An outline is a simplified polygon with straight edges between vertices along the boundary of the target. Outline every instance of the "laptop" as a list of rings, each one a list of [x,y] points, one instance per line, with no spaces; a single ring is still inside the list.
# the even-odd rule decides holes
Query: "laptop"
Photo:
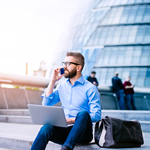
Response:
[[[71,125],[74,125],[72,124],[67,124],[63,108],[62,107],[54,106],[47,106],[31,104],[27,104],[31,117],[33,123],[36,124],[43,125],[48,124],[53,126],[62,127],[67,127]]]

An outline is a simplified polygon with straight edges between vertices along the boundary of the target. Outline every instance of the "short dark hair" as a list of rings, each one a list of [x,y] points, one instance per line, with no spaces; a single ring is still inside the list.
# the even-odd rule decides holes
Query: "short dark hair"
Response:
[[[96,72],[94,71],[92,71],[91,74],[96,74]]]
[[[75,58],[77,62],[76,63],[80,64],[82,67],[83,70],[84,64],[84,57],[81,53],[77,52],[67,52],[66,56],[71,56]]]

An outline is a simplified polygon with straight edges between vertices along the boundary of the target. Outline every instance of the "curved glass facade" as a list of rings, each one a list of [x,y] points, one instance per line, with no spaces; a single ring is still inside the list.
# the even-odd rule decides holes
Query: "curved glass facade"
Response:
[[[97,8],[106,7],[114,6],[127,5],[136,4],[140,4],[149,3],[150,1],[150,0],[101,0],[101,1],[97,7]]]
[[[116,26],[102,27],[98,27],[91,37],[87,44],[87,46],[91,46],[110,45],[119,45],[128,44],[126,45],[133,44],[150,44],[150,26],[148,25],[129,25],[125,26]]]
[[[150,21],[150,6],[148,5],[132,5],[134,6],[129,6],[115,7],[111,9],[107,15],[102,21],[100,24],[101,25],[106,25],[119,24],[123,24],[140,23],[149,23]]]
[[[95,67],[114,66],[138,66],[136,65],[142,66],[146,66],[150,65],[150,46],[119,46],[115,47],[108,47],[104,48],[104,49],[99,57],[95,63]]]
[[[150,22],[150,0],[82,0],[78,10],[76,14],[71,18],[69,25],[62,35],[60,39],[59,46],[57,47],[58,51],[55,53],[59,54],[55,63],[55,66],[60,66],[65,56],[67,51],[76,51],[80,52],[84,55],[85,59],[85,66],[83,70],[83,74],[86,78],[90,73],[93,69],[97,72],[96,76],[98,79],[100,85],[111,85],[111,79],[114,75],[115,70],[119,72],[119,76],[122,80],[124,82],[127,76],[131,76],[132,83],[139,87],[150,87]]]

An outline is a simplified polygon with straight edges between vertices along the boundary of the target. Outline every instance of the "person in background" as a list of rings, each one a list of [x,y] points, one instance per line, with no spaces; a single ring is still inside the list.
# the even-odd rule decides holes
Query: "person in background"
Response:
[[[118,72],[115,72],[115,75],[112,79],[112,84],[114,92],[115,91],[118,101],[119,106],[121,110],[125,110],[124,97],[124,87],[121,80],[118,76],[119,75]]]
[[[87,79],[89,81],[93,84],[97,86],[98,86],[98,82],[95,76],[96,74],[96,72],[94,71],[92,71],[91,74]]]
[[[129,77],[131,76],[127,77],[126,81],[124,83],[124,92],[126,96],[127,108],[130,110],[136,110],[136,108],[134,102],[134,89],[133,91],[134,86],[131,84],[130,80],[131,78]]]
[[[64,68],[64,74],[60,75],[60,71],[61,67],[54,69],[50,82],[46,90],[43,95],[43,100],[42,105],[49,106],[53,105],[61,101],[62,107],[64,111],[66,118],[66,122],[69,124],[75,124],[66,128],[52,126],[50,125],[44,125],[40,130],[37,136],[32,145],[31,150],[45,150],[48,140],[62,145],[61,150],[73,150],[75,145],[78,143],[89,143],[93,139],[92,122],[98,122],[101,118],[101,112],[100,95],[98,91],[97,87],[85,80],[81,72],[84,66],[84,58],[81,53],[73,52],[68,52],[66,56],[65,60],[62,64]],[[63,76],[67,79],[62,82],[54,89],[54,84],[55,86],[56,81],[60,80]]]

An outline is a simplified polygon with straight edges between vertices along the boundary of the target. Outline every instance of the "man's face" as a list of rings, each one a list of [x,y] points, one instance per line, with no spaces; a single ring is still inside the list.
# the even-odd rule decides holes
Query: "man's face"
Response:
[[[130,81],[130,77],[129,78],[128,76],[127,81]]]
[[[68,66],[64,66],[64,77],[67,78],[74,78],[72,77],[76,76],[77,72],[76,69],[77,65],[69,63],[71,64]],[[73,57],[71,56],[67,56],[64,61],[65,62],[70,62],[77,63]]]
[[[93,73],[91,73],[91,77],[94,78],[95,76],[95,74]]]

